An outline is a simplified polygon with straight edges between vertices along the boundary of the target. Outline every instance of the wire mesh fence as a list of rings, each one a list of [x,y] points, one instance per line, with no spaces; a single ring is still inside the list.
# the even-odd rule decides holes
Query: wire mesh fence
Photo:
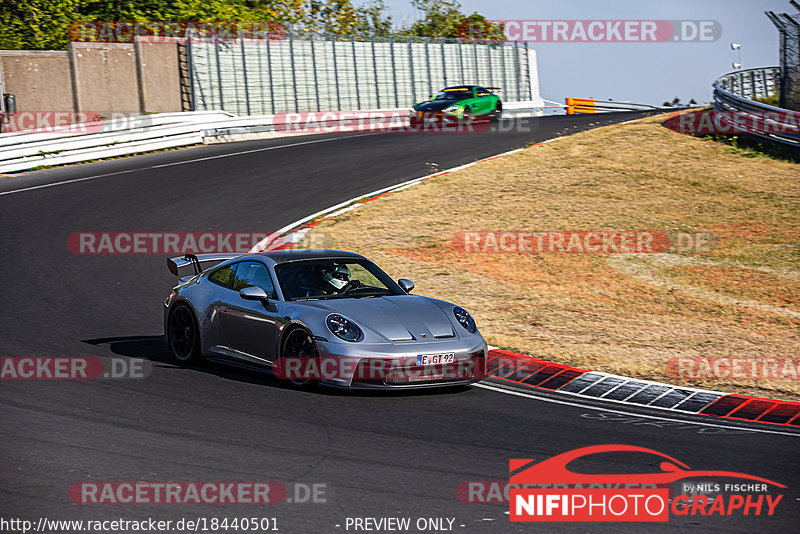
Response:
[[[503,101],[527,101],[539,99],[535,54],[524,43],[404,37],[365,37],[287,33],[281,40],[188,40],[187,49],[192,107],[195,111],[219,109],[242,115],[269,114],[291,111],[313,111],[375,109],[406,107],[429,97],[448,85],[473,84],[500,88]]]
[[[767,15],[779,30],[780,34],[780,107],[793,110],[800,110],[800,14],[791,15],[784,13],[778,14],[768,11]],[[791,2],[795,7],[800,9],[797,3]]]

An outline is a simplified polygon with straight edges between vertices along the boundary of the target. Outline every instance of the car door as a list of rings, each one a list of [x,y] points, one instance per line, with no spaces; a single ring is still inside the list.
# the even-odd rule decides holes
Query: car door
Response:
[[[204,334],[211,351],[217,352],[230,346],[223,332],[223,320],[228,307],[228,302],[232,300],[233,296],[232,284],[238,264],[235,263],[217,268],[208,274],[208,287],[212,292],[209,309],[208,320],[200,327],[204,330]]]
[[[232,282],[232,287],[224,307],[221,322],[224,335],[231,349],[252,357],[269,362],[274,360],[274,350],[278,335],[278,306],[274,285],[266,265],[259,261],[245,261],[238,263]],[[269,297],[268,301],[245,300],[238,292],[247,287],[261,287]]]
[[[486,89],[482,87],[475,87],[476,95],[478,104],[476,106],[477,108],[474,115],[485,115],[493,111],[491,108],[492,104],[491,93]]]

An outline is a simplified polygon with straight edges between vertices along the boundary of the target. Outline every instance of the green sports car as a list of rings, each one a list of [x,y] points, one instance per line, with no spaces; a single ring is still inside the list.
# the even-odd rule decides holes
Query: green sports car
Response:
[[[415,104],[409,120],[411,126],[415,127],[425,122],[454,122],[458,121],[467,122],[477,118],[487,118],[493,121],[500,120],[502,113],[502,103],[500,99],[493,91],[500,90],[496,88],[486,88],[475,85],[461,85],[444,88],[434,97],[426,101]]]

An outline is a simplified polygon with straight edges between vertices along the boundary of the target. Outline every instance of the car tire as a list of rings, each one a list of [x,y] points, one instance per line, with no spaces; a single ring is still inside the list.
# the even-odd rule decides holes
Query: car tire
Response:
[[[499,122],[502,118],[502,105],[498,102],[493,113],[490,116],[490,120],[493,122]]]
[[[318,352],[312,335],[304,328],[298,327],[289,331],[284,337],[281,344],[281,354],[282,364],[285,368],[288,361],[287,358],[312,358],[317,360],[316,366],[310,367],[319,370],[319,365]],[[293,386],[300,389],[311,389],[315,387],[319,384],[318,378],[292,378],[287,371],[284,377]]]
[[[196,317],[190,307],[184,304],[176,304],[170,312],[168,319],[166,336],[171,351],[175,360],[181,364],[198,364],[203,362],[200,348],[201,342]]]

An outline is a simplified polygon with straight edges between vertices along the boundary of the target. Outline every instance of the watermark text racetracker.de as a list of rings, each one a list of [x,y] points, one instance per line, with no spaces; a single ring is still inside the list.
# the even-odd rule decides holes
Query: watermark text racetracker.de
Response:
[[[105,379],[136,379],[148,377],[152,370],[152,362],[146,359],[118,357],[105,358],[89,357],[5,357],[0,358],[0,379],[5,380],[82,380]]]
[[[264,250],[274,250],[287,245],[277,233],[239,232],[74,232],[67,237],[67,247],[70,252],[79,255],[152,254],[221,253],[246,253],[257,243],[261,243]]]
[[[104,124],[100,113],[93,111],[47,110],[27,110],[6,114],[3,131],[24,131],[28,133],[49,133],[58,135],[73,134],[84,134],[95,133],[103,131]]]
[[[717,238],[712,232],[668,232],[657,230],[639,230],[635,231],[617,230],[561,231],[535,231],[495,230],[493,231],[458,231],[452,238],[451,245],[455,251],[463,253],[517,253],[540,254],[568,253],[585,254],[632,254],[655,253],[709,253],[716,247]]]
[[[714,42],[722,36],[722,28],[719,22],[712,20],[494,20],[490,21],[501,31],[493,32],[502,34],[504,40],[526,42],[593,43],[607,42],[620,43],[693,42]],[[468,24],[467,33],[478,36],[484,25],[479,23],[474,23],[471,28]]]
[[[797,135],[800,131],[800,112],[788,110],[750,111],[728,111],[709,109],[701,109],[682,112],[674,112],[669,114],[665,124],[668,128],[681,133],[695,135],[731,135],[757,132],[780,135]]]
[[[82,21],[72,23],[68,31],[71,41],[82,43],[123,43],[144,42],[155,43],[186,42],[190,40],[194,42],[274,42],[286,38],[287,28],[276,21],[201,21]]]
[[[667,363],[666,370],[668,375],[678,380],[731,379],[756,380],[800,380],[800,358],[780,357],[705,357],[679,356],[671,358]]]
[[[340,133],[344,132],[351,133],[365,132],[376,133],[429,133],[462,134],[487,132],[492,126],[491,121],[484,117],[474,117],[468,120],[462,120],[459,116],[438,112],[411,112],[407,109],[390,110],[314,111],[279,112],[272,118],[275,131],[302,134]],[[522,121],[510,123],[504,127],[508,130],[515,128],[531,127]],[[493,128],[501,129],[500,125]]]
[[[165,482],[143,481],[117,481],[99,482],[77,482],[69,488],[69,497],[73,503],[83,505],[226,505],[230,504],[253,505],[265,505],[285,503],[301,504],[306,503],[327,503],[327,483],[305,483],[297,482],[287,486],[279,482],[269,481],[252,482],[214,481],[169,481]]]
[[[49,110],[22,110],[11,113],[7,112],[0,114],[3,119],[3,132],[43,133],[56,135],[79,134],[106,133],[120,132],[134,128],[144,128],[160,125],[159,118],[151,115],[142,116],[121,111],[110,111],[102,113],[95,111]],[[58,154],[58,146],[54,151],[47,154]]]
[[[486,378],[486,362],[482,354],[463,359],[456,359],[454,353],[443,354],[421,355],[405,359],[356,359],[322,356],[316,358],[284,357],[278,358],[273,366],[273,371],[279,379],[298,381],[315,380],[349,380],[380,383],[388,382],[405,383],[431,381],[460,381]]]

